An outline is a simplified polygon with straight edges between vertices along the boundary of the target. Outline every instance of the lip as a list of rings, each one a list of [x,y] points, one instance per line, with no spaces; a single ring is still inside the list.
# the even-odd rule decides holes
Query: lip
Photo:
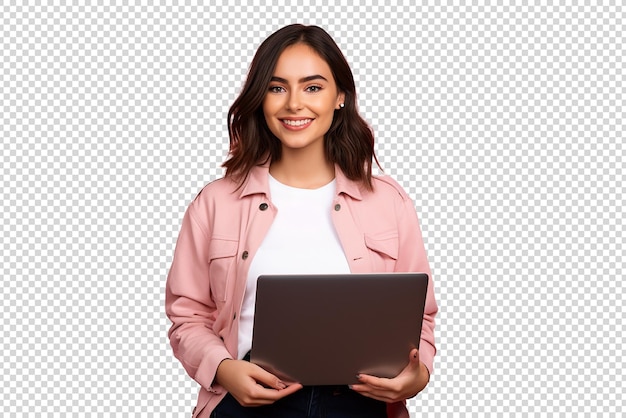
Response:
[[[292,131],[299,131],[307,128],[312,124],[315,119],[313,118],[302,117],[296,118],[291,117],[289,118],[279,118],[279,120],[282,126],[286,129]],[[308,123],[297,126],[293,126],[286,123],[284,122],[287,121],[301,121],[303,120],[309,120],[309,122]]]

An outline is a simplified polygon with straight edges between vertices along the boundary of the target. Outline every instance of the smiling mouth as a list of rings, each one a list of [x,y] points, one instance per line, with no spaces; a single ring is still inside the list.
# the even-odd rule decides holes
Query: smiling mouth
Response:
[[[308,125],[314,120],[312,119],[305,119],[295,120],[285,119],[281,119],[281,122],[285,125],[289,127],[303,127]]]

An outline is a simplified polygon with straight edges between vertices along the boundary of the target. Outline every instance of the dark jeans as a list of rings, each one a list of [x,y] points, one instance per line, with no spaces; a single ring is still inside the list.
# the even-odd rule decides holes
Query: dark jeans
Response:
[[[272,404],[258,407],[242,407],[229,393],[211,414],[211,418],[292,418],[386,418],[386,404],[382,402],[361,395],[351,390],[346,386],[307,386],[293,394]]]

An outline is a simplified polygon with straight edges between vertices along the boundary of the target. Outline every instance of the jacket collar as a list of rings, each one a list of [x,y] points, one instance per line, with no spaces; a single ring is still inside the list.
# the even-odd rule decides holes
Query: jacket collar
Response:
[[[243,198],[249,195],[256,194],[264,194],[269,197],[269,161],[268,163],[253,167],[250,172],[241,189],[240,198]],[[335,164],[335,169],[336,189],[335,193],[337,196],[343,193],[357,200],[362,200],[362,189],[361,185],[347,178],[338,165]]]

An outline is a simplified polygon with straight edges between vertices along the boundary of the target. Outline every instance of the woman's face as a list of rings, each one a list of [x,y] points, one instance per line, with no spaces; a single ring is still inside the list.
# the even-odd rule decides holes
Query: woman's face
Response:
[[[335,109],[339,109],[344,99],[344,95],[338,91],[336,84],[329,66],[312,48],[304,44],[295,44],[285,49],[279,57],[275,70],[263,103],[263,111],[268,126],[273,134],[281,141],[283,150],[313,150],[323,152],[323,137],[330,128],[333,118]]]

